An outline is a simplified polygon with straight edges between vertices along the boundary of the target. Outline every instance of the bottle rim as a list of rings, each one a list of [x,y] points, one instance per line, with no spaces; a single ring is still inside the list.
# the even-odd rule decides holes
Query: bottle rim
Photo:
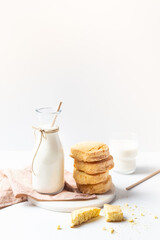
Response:
[[[35,112],[41,114],[47,114],[45,115],[51,114],[52,115],[56,114],[56,115],[61,113],[62,110],[56,111],[55,109],[57,108],[51,107],[41,107],[43,108],[39,108],[35,109]]]

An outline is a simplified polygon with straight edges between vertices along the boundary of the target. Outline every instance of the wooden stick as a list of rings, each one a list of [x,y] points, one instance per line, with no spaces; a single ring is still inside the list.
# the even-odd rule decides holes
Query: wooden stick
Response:
[[[160,173],[160,169],[156,171],[142,179],[135,183],[127,187],[126,190],[129,190],[138,185],[152,177],[159,173]]]
[[[51,127],[53,127],[57,118],[57,114],[56,114],[51,125]],[[59,112],[62,104],[62,102],[60,102],[58,107],[57,112]]]

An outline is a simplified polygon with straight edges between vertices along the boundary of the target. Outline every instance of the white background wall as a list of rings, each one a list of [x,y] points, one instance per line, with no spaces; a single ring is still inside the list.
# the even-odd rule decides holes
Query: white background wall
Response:
[[[98,140],[107,142],[112,131],[137,131],[142,151],[160,151],[160,40],[160,2],[156,0],[136,0],[132,1],[124,0],[105,1],[83,0],[79,1],[71,0],[56,1],[52,0],[26,0],[0,0],[0,149],[31,149],[33,144],[33,132],[31,128],[33,120],[33,112],[36,107],[58,105],[59,100],[63,100],[63,113],[61,117],[61,137],[65,148],[69,148],[71,144],[84,140]]]

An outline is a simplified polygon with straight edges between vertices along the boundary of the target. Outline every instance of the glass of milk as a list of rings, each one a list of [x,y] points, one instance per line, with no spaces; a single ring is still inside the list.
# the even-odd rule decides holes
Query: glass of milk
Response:
[[[32,165],[32,185],[35,190],[40,193],[49,194],[55,194],[63,190],[64,186],[64,154],[62,145],[59,136],[59,129],[58,122],[61,111],[57,112],[56,108],[41,108],[35,110],[37,119],[37,122],[34,129],[35,133],[35,140],[34,155]],[[51,125],[55,116],[56,116],[56,121],[52,128]]]
[[[113,170],[120,173],[125,174],[130,174],[134,172],[136,168],[136,159],[138,152],[138,146],[137,135],[134,133],[113,133],[109,143],[110,151],[111,155],[113,155],[114,161],[115,166],[114,166]]]

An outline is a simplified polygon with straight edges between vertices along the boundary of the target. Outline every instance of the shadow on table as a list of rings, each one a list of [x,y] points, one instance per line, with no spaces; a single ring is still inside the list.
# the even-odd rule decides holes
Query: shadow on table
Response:
[[[157,168],[153,166],[152,167],[150,166],[139,166],[135,169],[137,170],[132,174],[136,175],[141,174],[146,174],[147,175],[157,170]]]
[[[130,199],[141,198],[142,195],[144,199],[145,195],[147,200],[147,198],[150,193],[142,191],[143,192],[137,191],[136,192],[136,188],[134,189],[132,189],[128,191],[124,188],[124,189],[116,187],[116,195],[114,199],[112,200],[111,204],[115,202],[114,201],[123,199],[127,199],[125,200]]]
[[[126,198],[124,199],[128,198],[128,193],[125,189],[121,189],[117,187],[116,188],[116,195],[114,199],[113,199],[111,203],[112,203],[116,200]]]

